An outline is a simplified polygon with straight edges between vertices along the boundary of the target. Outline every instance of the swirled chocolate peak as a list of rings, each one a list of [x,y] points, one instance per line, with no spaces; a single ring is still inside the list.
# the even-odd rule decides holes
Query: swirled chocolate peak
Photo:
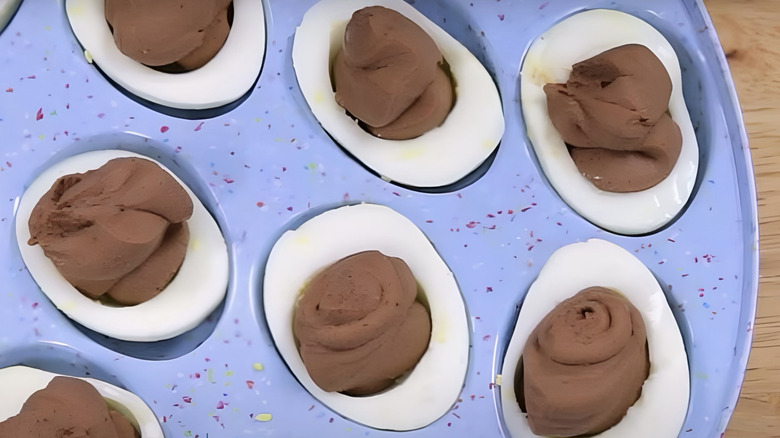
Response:
[[[115,42],[119,50],[128,57],[148,66],[163,66],[176,63],[171,69],[187,71],[199,68],[212,59],[221,48],[227,38],[230,28],[228,21],[228,10],[231,0],[105,0],[105,16],[112,29]]]
[[[396,379],[414,367],[427,348],[432,330],[428,311],[416,299],[417,283],[407,264],[398,258],[388,257],[377,251],[368,251],[355,254],[340,260],[315,277],[306,288],[296,307],[294,322],[294,335],[297,340],[302,360],[313,381],[325,391],[336,391],[356,396],[374,394],[392,385]]]
[[[590,287],[559,304],[535,328],[526,342],[521,360],[522,378],[515,381],[518,402],[527,414],[530,428],[536,435],[566,437],[597,434],[617,424],[640,396],[643,384],[648,375],[649,367],[645,327],[640,313],[626,298],[614,291],[600,287]]]
[[[106,402],[92,385],[80,379],[58,376],[53,378],[47,387],[32,394],[24,404],[20,413],[0,423],[0,437],[31,438],[72,437],[127,438],[141,438],[139,434],[127,418],[118,412],[108,408]]]
[[[97,169],[82,173],[60,177],[34,207],[28,223],[31,237],[27,244],[39,244],[63,276],[82,293],[94,299],[106,294],[121,304],[132,305],[148,300],[157,295],[175,275],[184,259],[189,238],[189,233],[186,221],[193,212],[192,200],[179,183],[169,174],[154,162],[138,158],[116,158]]]
[[[548,84],[543,88],[547,96],[548,112],[553,124],[569,147],[571,156],[581,173],[600,189],[613,192],[634,192],[652,187],[667,177],[676,164],[682,145],[681,131],[667,112],[673,85],[666,69],[653,52],[643,45],[629,44],[612,49],[576,64],[566,84]]]
[[[442,123],[452,107],[454,97],[451,80],[442,68],[443,58],[435,42],[423,29],[400,13],[380,6],[370,6],[355,12],[346,27],[343,48],[337,53],[333,67],[333,78],[336,94],[336,101],[363,124],[364,128],[377,137],[392,139],[407,139],[419,136]]]

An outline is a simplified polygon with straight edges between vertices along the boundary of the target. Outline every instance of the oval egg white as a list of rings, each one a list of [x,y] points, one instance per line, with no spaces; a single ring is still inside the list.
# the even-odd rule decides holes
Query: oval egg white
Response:
[[[4,421],[20,412],[24,403],[33,393],[46,387],[57,374],[25,366],[13,366],[0,370],[0,386],[3,390],[3,395],[0,399],[0,422]],[[94,386],[110,407],[125,416],[140,433],[142,438],[164,438],[163,433],[154,413],[143,400],[133,393],[102,381],[90,378],[79,378]]]
[[[612,289],[624,295],[640,312],[646,327],[650,369],[649,375],[644,383],[640,397],[617,425],[596,436],[604,438],[672,438],[678,436],[686,416],[689,397],[689,373],[686,353],[679,328],[659,284],[651,272],[637,259],[627,251],[607,241],[592,239],[586,242],[576,243],[557,249],[545,264],[524,299],[504,360],[501,375],[500,395],[504,422],[511,436],[515,438],[537,437],[530,429],[525,413],[521,411],[516,399],[514,384],[517,366],[529,335],[545,316],[564,300],[591,286],[600,286]]]
[[[228,256],[226,243],[216,222],[191,190],[166,167],[147,157],[127,151],[115,150],[104,150],[85,153],[62,160],[45,171],[31,184],[22,197],[16,213],[16,236],[19,249],[28,270],[43,292],[59,310],[78,323],[92,330],[120,340],[147,342],[172,338],[194,328],[218,306],[226,294],[228,279]],[[193,213],[188,222],[190,237],[185,258],[177,274],[160,294],[149,300],[138,305],[117,307],[105,305],[82,294],[63,277],[39,245],[31,246],[26,243],[30,237],[28,224],[31,212],[39,200],[51,187],[58,178],[65,175],[84,172],[98,168],[110,160],[118,157],[139,157],[154,162],[174,177],[190,196],[193,204]]]
[[[265,21],[262,0],[233,0],[234,14],[230,32],[222,48],[205,66],[189,72],[172,74],[157,71],[126,56],[117,48],[105,17],[104,1],[86,0],[66,0],[65,9],[74,34],[91,58],[109,78],[134,95],[158,104],[178,109],[204,109],[218,107],[235,101],[251,89],[261,70],[265,49]]]
[[[663,226],[679,213],[691,195],[697,174],[699,154],[697,142],[683,95],[681,73],[678,58],[668,41],[655,29],[646,22],[625,13],[609,10],[588,10],[574,15],[556,24],[534,41],[527,53],[521,69],[521,96],[523,113],[529,138],[547,178],[564,201],[582,216],[597,225],[613,232],[631,235],[651,232]],[[680,126],[683,142],[679,158],[671,173],[657,185],[642,191],[630,193],[614,193],[600,190],[580,173],[569,154],[566,145],[550,119],[547,110],[547,99],[542,87],[547,83],[564,83],[568,80],[573,64],[592,57],[612,48],[632,43],[644,45],[658,57],[667,69],[673,85],[669,106],[671,117]]]
[[[312,112],[324,129],[343,147],[365,165],[385,179],[416,187],[434,187],[443,186],[460,180],[484,162],[498,145],[504,130],[504,120],[498,91],[486,69],[464,46],[408,4],[400,0],[321,0],[307,11],[295,35],[292,56],[298,84]],[[355,11],[373,5],[379,5],[399,12],[420,26],[435,41],[449,65],[456,84],[454,106],[442,125],[414,139],[397,141],[378,138],[365,131],[336,103],[330,77],[330,63],[342,45],[346,25]]]
[[[311,219],[295,230],[287,231],[273,247],[266,266],[263,297],[266,320],[278,350],[297,379],[313,396],[331,409],[345,417],[374,428],[394,430],[410,430],[424,427],[444,415],[456,401],[464,383],[468,360],[469,342],[468,322],[463,300],[453,275],[426,237],[411,221],[388,207],[369,204],[360,204],[330,210]],[[353,397],[320,389],[310,377],[300,357],[292,331],[295,306],[305,285],[318,273],[342,258],[365,250],[377,250],[391,257],[399,257],[407,263],[424,293],[430,309],[432,332],[428,348],[413,370],[399,384],[372,396]]]

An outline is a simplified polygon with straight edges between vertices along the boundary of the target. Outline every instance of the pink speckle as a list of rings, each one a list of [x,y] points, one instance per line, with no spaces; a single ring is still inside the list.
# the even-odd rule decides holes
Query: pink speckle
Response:
[[[498,14],[498,17],[500,21],[504,21],[505,17],[505,15],[503,14]]]
[[[465,225],[466,227],[471,229],[475,228],[476,225],[480,223],[479,222],[471,221]]]
[[[33,310],[34,309],[38,308],[39,304],[38,302],[34,302],[32,305]]]
[[[201,122],[195,127],[194,131],[200,131],[204,123],[205,122]]]
[[[254,384],[255,382],[251,380],[246,380],[246,384],[248,389],[253,389]]]
[[[488,293],[493,291],[493,287],[489,286],[486,287],[486,292],[488,292]]]
[[[37,110],[36,117],[36,121],[38,121],[44,118],[42,111],[42,108],[40,108]]]
[[[207,357],[203,359],[206,361],[204,362],[210,362],[211,360],[211,359]]]
[[[260,201],[259,200],[256,204],[257,207],[262,207],[266,204],[264,202]]]
[[[507,212],[507,214],[514,214],[514,211],[512,209],[508,209]]]
[[[65,86],[66,90],[67,89],[70,87],[69,83],[66,83]]]
[[[34,75],[30,75],[26,77],[29,79],[36,79],[36,76]]]
[[[185,403],[190,403],[192,402],[192,398],[188,396],[183,396],[182,399]]]
[[[335,418],[330,418],[329,421],[329,423],[333,423],[334,419]]]
[[[540,10],[544,9],[546,7],[549,5],[549,2],[545,2],[541,4],[538,8]]]
[[[432,223],[435,221],[428,219],[430,220],[426,220],[426,223]]]
[[[229,403],[226,403],[222,401],[219,401],[216,406],[216,409],[224,409],[225,406],[229,405]]]
[[[484,341],[488,341],[490,339],[490,335],[486,335],[484,336],[483,336],[482,340]]]
[[[12,87],[11,89],[10,87],[5,90],[8,93],[12,93],[14,91]]]
[[[231,184],[236,181],[235,180],[229,177],[226,177],[222,180],[228,184]]]
[[[10,168],[12,167],[12,163],[8,161],[6,161],[6,166]]]
[[[532,207],[533,206],[529,206],[525,207],[520,210],[521,212],[525,212],[531,209]]]
[[[162,133],[168,132],[169,128],[168,126],[161,126],[160,131]]]
[[[293,207],[291,206],[290,206],[286,208],[288,211],[293,211]]]

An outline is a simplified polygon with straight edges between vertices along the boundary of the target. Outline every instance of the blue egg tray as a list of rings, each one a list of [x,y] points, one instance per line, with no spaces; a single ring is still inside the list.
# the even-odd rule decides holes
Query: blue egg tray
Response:
[[[314,0],[266,0],[267,49],[263,68],[253,89],[238,104],[208,112],[185,112],[160,108],[127,95],[87,61],[70,28],[62,2],[26,0],[0,37],[0,367],[22,364],[71,375],[95,377],[130,390],[142,398],[155,413],[167,437],[310,436],[433,436],[488,437],[505,435],[496,380],[522,298],[551,253],[564,245],[596,237],[614,242],[636,255],[657,277],[681,328],[690,364],[691,398],[681,437],[720,437],[736,404],[748,357],[757,295],[758,244],[755,188],[744,126],[725,58],[701,1],[659,0],[647,2],[624,0],[557,1],[419,0],[410,3],[473,52],[493,76],[502,98],[507,130],[493,158],[461,183],[439,190],[418,190],[389,183],[370,172],[335,143],[314,119],[297,85],[290,55],[295,29]],[[264,266],[277,237],[323,211],[359,201],[387,205],[412,220],[430,240],[458,280],[470,320],[471,348],[465,386],[451,411],[426,428],[403,433],[375,430],[341,417],[305,392],[277,353],[264,318],[262,303]],[[66,157],[96,149],[124,149],[146,155],[165,164],[190,186],[216,219],[230,248],[230,280],[225,302],[197,328],[170,340],[150,344],[113,340],[76,324],[53,306],[24,267],[14,234],[15,208],[26,188],[44,169]],[[579,10],[598,7],[618,9],[644,19],[664,34],[677,52],[683,72],[684,93],[700,147],[700,168],[693,195],[683,213],[662,230],[641,236],[622,236],[600,229],[576,214],[560,199],[540,169],[526,135],[519,102],[519,69],[529,44],[553,24]]]

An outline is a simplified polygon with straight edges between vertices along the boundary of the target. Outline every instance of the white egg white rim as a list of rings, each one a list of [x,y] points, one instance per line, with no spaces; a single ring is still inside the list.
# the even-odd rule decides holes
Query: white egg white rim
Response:
[[[45,388],[54,377],[60,375],[38,369],[20,365],[0,369],[0,388],[3,388],[3,395],[0,399],[0,422],[4,421],[20,412],[25,401],[35,392]],[[154,413],[145,402],[133,393],[97,379],[74,377],[87,382],[94,386],[110,407],[124,415],[139,432],[143,438],[163,438],[164,435]]]
[[[311,219],[297,229],[285,232],[272,249],[266,266],[263,292],[265,316],[277,348],[290,369],[300,382],[316,399],[343,416],[373,428],[400,431],[417,429],[428,425],[444,415],[456,401],[463,386],[468,362],[469,338],[467,317],[463,300],[453,275],[423,233],[408,219],[388,207],[370,204],[359,204],[330,210]],[[292,331],[295,305],[303,288],[317,273],[344,257],[367,250],[378,250],[388,256],[401,258],[406,262],[424,291],[430,307],[432,326],[431,340],[427,350],[415,367],[404,380],[388,390],[372,396],[352,397],[339,393],[322,391],[311,379],[299,355]],[[307,266],[312,271],[301,271]]]
[[[172,74],[154,70],[126,56],[117,48],[105,17],[104,1],[88,0],[65,0],[65,9],[72,28],[77,39],[104,73],[123,88],[136,96],[161,105],[181,109],[201,109],[214,108],[236,101],[252,87],[261,70],[264,57],[266,37],[264,11],[261,0],[233,0],[234,15],[230,32],[221,50],[203,67],[189,72]]]
[[[360,161],[385,179],[416,187],[439,187],[455,182],[466,176],[488,158],[498,144],[504,132],[504,119],[498,91],[486,69],[465,47],[411,6],[400,0],[321,0],[308,10],[296,32],[293,45],[292,57],[299,86],[312,112],[322,126],[340,144]],[[399,12],[420,26],[435,41],[449,65],[456,84],[456,100],[452,110],[442,125],[416,138],[400,141],[377,138],[363,130],[336,102],[330,79],[330,58],[342,45],[345,26],[355,11],[372,5],[379,5]]]
[[[661,227],[676,216],[685,205],[692,192],[698,169],[699,153],[696,137],[684,99],[680,66],[674,50],[664,36],[645,21],[618,11],[598,9],[578,13],[556,24],[533,42],[524,60],[521,71],[521,99],[527,133],[546,176],[557,192],[569,206],[591,222],[610,231],[622,234],[633,235],[651,232]],[[566,145],[547,114],[547,99],[542,87],[547,83],[565,83],[569,78],[573,64],[618,46],[632,43],[645,45],[663,62],[674,85],[668,108],[672,118],[680,126],[683,142],[678,161],[669,176],[654,187],[634,193],[616,193],[603,191],[597,188],[581,174],[568,153]],[[572,38],[572,35],[587,35],[587,38]]]
[[[18,246],[28,270],[42,291],[56,307],[76,322],[92,330],[113,338],[129,341],[148,342],[172,338],[194,328],[210,314],[222,301],[227,291],[229,262],[226,243],[217,224],[197,197],[174,173],[158,162],[146,156],[122,150],[102,150],[85,153],[64,159],[43,172],[29,187],[21,198],[16,215],[16,234]],[[108,306],[84,296],[63,277],[39,245],[31,246],[26,243],[30,237],[28,222],[33,208],[59,177],[98,168],[110,160],[118,157],[136,157],[152,161],[174,177],[192,199],[193,213],[188,222],[190,237],[185,258],[177,274],[161,293],[148,301],[132,306],[114,307]]]
[[[651,272],[633,255],[619,246],[603,240],[591,239],[586,242],[574,243],[558,249],[545,264],[525,297],[503,362],[500,391],[503,418],[511,437],[535,437],[528,424],[526,414],[521,411],[516,400],[514,381],[518,363],[530,333],[554,307],[587,287],[600,286],[613,289],[624,295],[640,312],[646,327],[650,366],[649,375],[642,388],[642,395],[617,425],[596,436],[604,438],[670,438],[678,436],[686,416],[689,399],[689,373],[687,356],[679,328],[659,284]],[[565,276],[560,273],[565,266]]]

